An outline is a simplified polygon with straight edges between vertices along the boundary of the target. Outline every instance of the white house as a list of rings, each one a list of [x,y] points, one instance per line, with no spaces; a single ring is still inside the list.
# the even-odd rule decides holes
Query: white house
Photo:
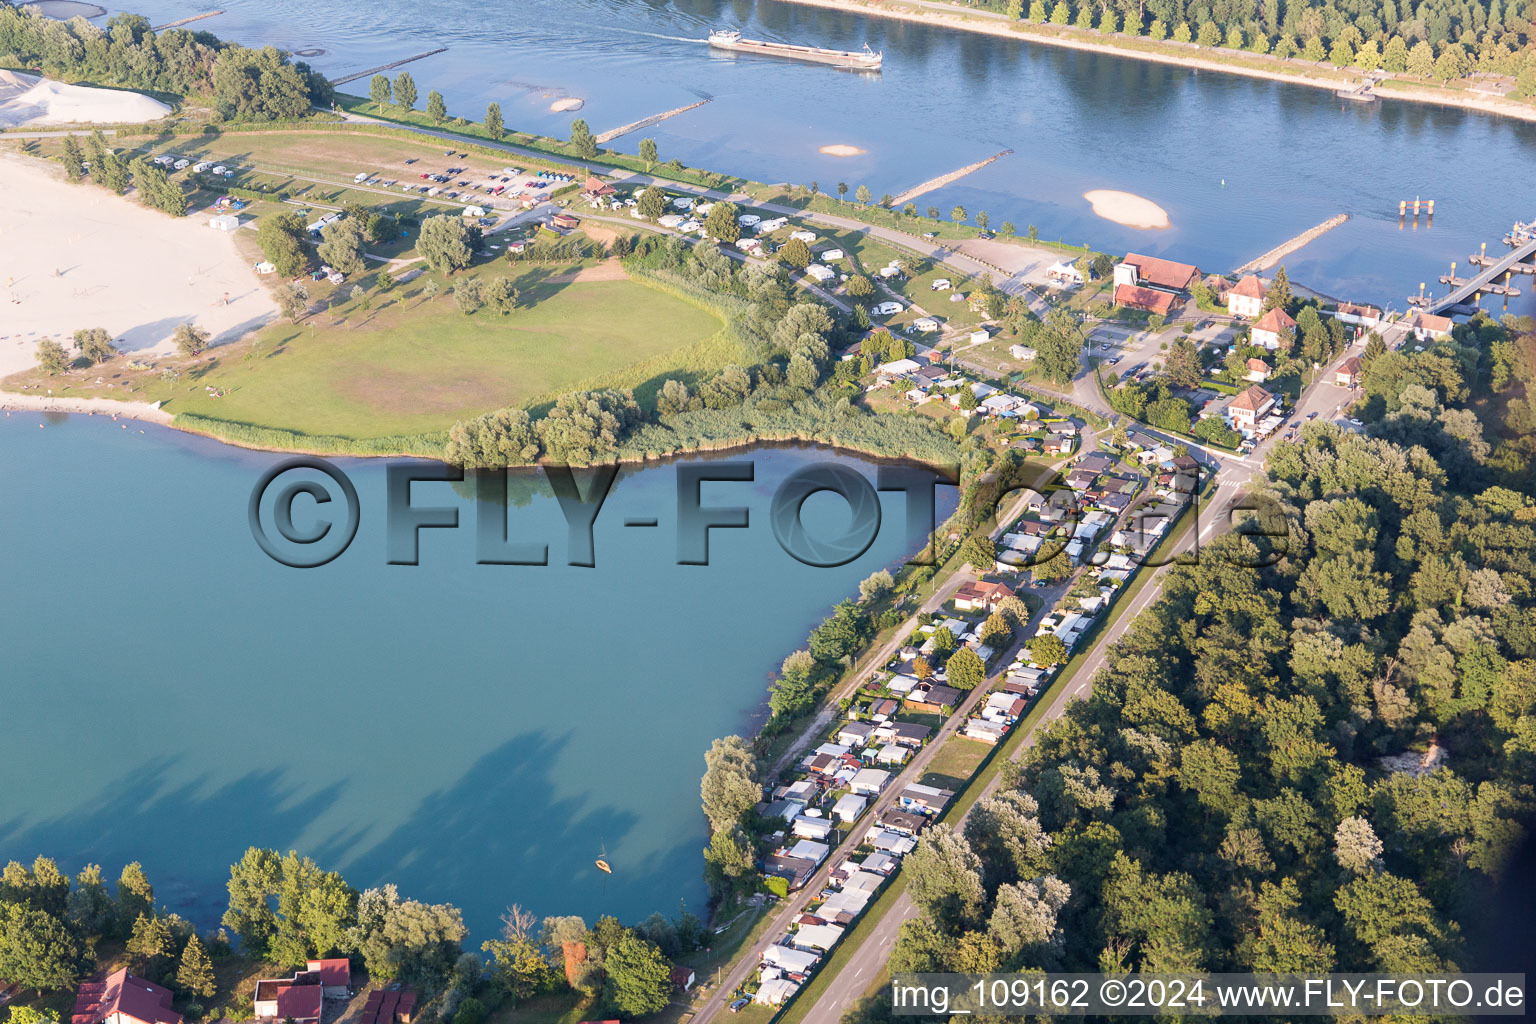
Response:
[[[842,726],[837,735],[838,743],[851,749],[856,748],[861,748],[867,744],[874,727],[870,722],[854,721]]]
[[[804,973],[814,966],[819,957],[812,953],[773,943],[765,949],[761,959],[761,963],[792,973]]]
[[[947,291],[952,288],[952,284],[950,280],[941,278],[934,281],[930,286],[932,291]]]
[[[1031,361],[1036,358],[1037,353],[1034,348],[1019,344],[1015,344],[1010,346],[1009,352],[1011,357],[1020,361]]]
[[[969,341],[973,344],[981,344],[987,342],[991,337],[985,329],[978,329],[971,332],[969,336]]]
[[[879,769],[865,768],[856,772],[850,781],[850,789],[854,794],[873,797],[878,795],[889,781],[890,773]]]
[[[890,301],[884,301],[872,307],[870,311],[872,315],[881,316],[888,316],[896,314],[902,311],[903,307],[900,302]]]
[[[902,376],[913,373],[919,369],[922,365],[913,360],[905,358],[881,364],[876,367],[876,373],[881,376],[888,377]]]
[[[823,817],[810,817],[802,815],[797,817],[793,822],[792,829],[794,835],[805,839],[818,840],[823,840],[835,830],[835,825],[830,819]]]
[[[215,230],[227,232],[233,232],[239,229],[240,221],[237,216],[229,215],[217,215],[209,218],[208,225]]]
[[[805,275],[819,282],[826,282],[836,277],[836,271],[829,267],[818,264],[812,264],[805,269]]]
[[[1231,315],[1252,318],[1259,318],[1266,293],[1265,284],[1256,275],[1246,275],[1227,292],[1228,311]]]
[[[1251,331],[1251,337],[1254,344],[1262,346],[1272,351],[1279,347],[1281,333],[1288,331],[1294,332],[1297,322],[1282,309],[1274,307],[1255,323]]]
[[[913,321],[911,327],[916,330],[924,333],[937,331],[940,325],[936,319],[929,317],[922,317]]]
[[[849,792],[838,799],[832,809],[833,816],[846,823],[853,822],[863,813],[867,806],[867,798]]]
[[[760,1005],[778,1006],[784,1003],[798,991],[800,985],[789,979],[780,977],[764,981],[753,995],[753,1002]],[[816,961],[813,956],[812,965]]]
[[[1446,317],[1415,311],[1409,316],[1408,324],[1417,341],[1436,340],[1449,336],[1454,323]]]
[[[916,847],[916,839],[883,829],[871,829],[865,840],[877,851],[882,851],[899,857],[911,852]]]
[[[820,951],[824,952],[831,949],[842,937],[844,929],[840,926],[823,924],[819,925],[801,925],[791,936],[791,940],[797,948]]]
[[[807,839],[800,839],[794,846],[784,851],[784,856],[792,858],[807,860],[819,865],[825,860],[830,851],[830,847],[826,844]]]
[[[816,235],[811,231],[800,229],[791,233],[790,238],[798,240],[808,244],[814,243],[816,239]]]
[[[762,221],[757,224],[758,233],[763,234],[774,232],[788,225],[787,217],[778,217]],[[739,222],[745,223],[747,218],[753,217],[756,215],[744,215],[738,218]]]
[[[831,248],[822,253],[820,257],[823,262],[830,262],[846,258],[843,250],[836,248]]]
[[[1233,428],[1243,432],[1252,431],[1258,420],[1270,412],[1276,405],[1275,397],[1256,383],[1233,398],[1227,407],[1227,420]]]

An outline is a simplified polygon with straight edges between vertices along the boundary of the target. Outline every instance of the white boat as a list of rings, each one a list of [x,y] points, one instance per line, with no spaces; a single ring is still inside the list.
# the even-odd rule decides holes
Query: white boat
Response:
[[[755,40],[743,38],[738,31],[731,29],[720,29],[711,32],[708,38],[709,45],[716,48],[739,52],[755,53],[827,64],[857,70],[880,70],[884,52],[872,51],[866,43],[862,51],[843,51],[834,49]]]

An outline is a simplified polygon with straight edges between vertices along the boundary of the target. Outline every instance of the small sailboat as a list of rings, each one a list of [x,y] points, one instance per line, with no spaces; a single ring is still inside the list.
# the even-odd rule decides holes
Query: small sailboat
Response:
[[[612,869],[607,859],[607,853],[605,843],[601,847],[601,856],[594,862],[597,868],[606,874],[612,874]]]

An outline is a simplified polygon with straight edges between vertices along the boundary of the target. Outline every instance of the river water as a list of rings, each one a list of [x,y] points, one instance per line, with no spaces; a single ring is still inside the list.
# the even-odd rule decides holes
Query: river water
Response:
[[[905,513],[899,494],[886,495],[880,536],[866,555],[842,569],[812,569],[784,555],[767,523],[768,499],[787,474],[811,462],[837,461],[873,477],[870,465],[807,448],[730,455],[756,463],[756,482],[704,484],[703,504],[751,507],[751,528],[712,531],[709,567],[675,565],[676,463],[622,474],[596,521],[594,569],[567,566],[564,519],[548,492],[523,493],[511,515],[512,537],[550,543],[550,567],[476,566],[472,505],[446,483],[416,484],[414,504],[461,506],[461,529],[423,531],[419,567],[384,564],[384,463],[341,460],[361,497],[361,529],[347,552],[319,570],[286,569],[259,552],[247,523],[246,502],[261,473],[283,457],[243,451],[172,431],[96,418],[15,414],[0,419],[0,534],[6,541],[6,586],[0,588],[7,742],[0,744],[0,861],[49,853],[70,870],[95,860],[114,878],[124,861],[142,859],[163,903],[202,923],[215,923],[226,902],[227,870],[248,844],[299,850],[361,887],[394,880],[406,896],[461,905],[478,946],[514,901],[541,914],[615,914],[627,921],[704,905],[698,780],[712,739],[753,729],[761,716],[768,673],[870,571],[903,558]],[[848,523],[847,506],[827,494],[806,503],[807,529],[835,534]],[[626,517],[658,517],[658,529],[625,528]],[[953,509],[953,488],[940,488],[941,518]],[[605,850],[613,875],[594,868]]]
[[[1014,154],[917,201],[921,208],[987,210],[993,223],[1036,224],[1043,237],[1088,243],[1108,251],[1146,250],[1224,273],[1342,211],[1353,219],[1286,260],[1292,278],[1333,296],[1404,308],[1406,296],[1487,242],[1495,250],[1512,221],[1536,218],[1536,124],[1412,103],[1353,104],[1324,90],[1171,67],[767,0],[523,0],[513,4],[424,5],[406,0],[340,0],[323,19],[303,0],[216,0],[226,13],[195,25],[244,42],[326,50],[310,62],[334,78],[441,46],[449,51],[408,66],[422,96],[433,87],[444,93],[451,112],[479,120],[489,100],[501,103],[507,124],[565,137],[575,115],[599,132],[708,97],[714,102],[612,144],[633,153],[642,134],[656,137],[662,157],[769,181],[867,184],[877,198],[1010,148]],[[725,25],[754,37],[855,49],[866,42],[885,53],[883,74],[867,76],[818,65],[713,53],[702,41],[710,28]],[[1094,215],[1081,193],[1098,187],[1145,195],[1168,210],[1173,227],[1152,233],[1119,227]],[[146,0],[138,6],[158,23],[214,7],[214,0]],[[1419,196],[1438,200],[1435,226],[1397,226],[1398,201]],[[580,115],[550,113],[550,102],[568,95],[586,101]],[[828,143],[859,146],[864,156],[837,159],[817,153]],[[1536,311],[1529,286],[1514,310]],[[366,79],[343,88],[366,94]]]

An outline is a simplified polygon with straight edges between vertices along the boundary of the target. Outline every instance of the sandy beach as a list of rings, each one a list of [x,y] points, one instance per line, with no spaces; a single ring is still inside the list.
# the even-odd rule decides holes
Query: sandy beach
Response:
[[[87,87],[62,83],[8,70],[0,70],[0,127],[45,126],[94,123],[109,124],[141,123],[158,120],[170,112],[170,107],[148,96],[129,91]]]
[[[104,399],[94,399],[55,397],[44,393],[22,393],[0,392],[0,412],[45,412],[111,416],[116,419],[139,420],[170,426],[173,417],[167,412],[150,403]]]
[[[209,228],[204,214],[173,218],[140,205],[132,194],[120,198],[90,183],[66,183],[58,166],[11,153],[0,153],[0,378],[33,366],[38,341],[49,336],[70,347],[75,329],[104,326],[124,353],[141,356],[171,351],[170,335],[180,323],[193,322],[211,333],[216,344],[235,340],[278,315],[275,303],[227,234]]]
[[[1167,213],[1161,206],[1143,197],[1123,191],[1098,189],[1085,192],[1083,196],[1091,205],[1095,215],[1121,225],[1144,230],[1157,230],[1169,228],[1170,222]]]

